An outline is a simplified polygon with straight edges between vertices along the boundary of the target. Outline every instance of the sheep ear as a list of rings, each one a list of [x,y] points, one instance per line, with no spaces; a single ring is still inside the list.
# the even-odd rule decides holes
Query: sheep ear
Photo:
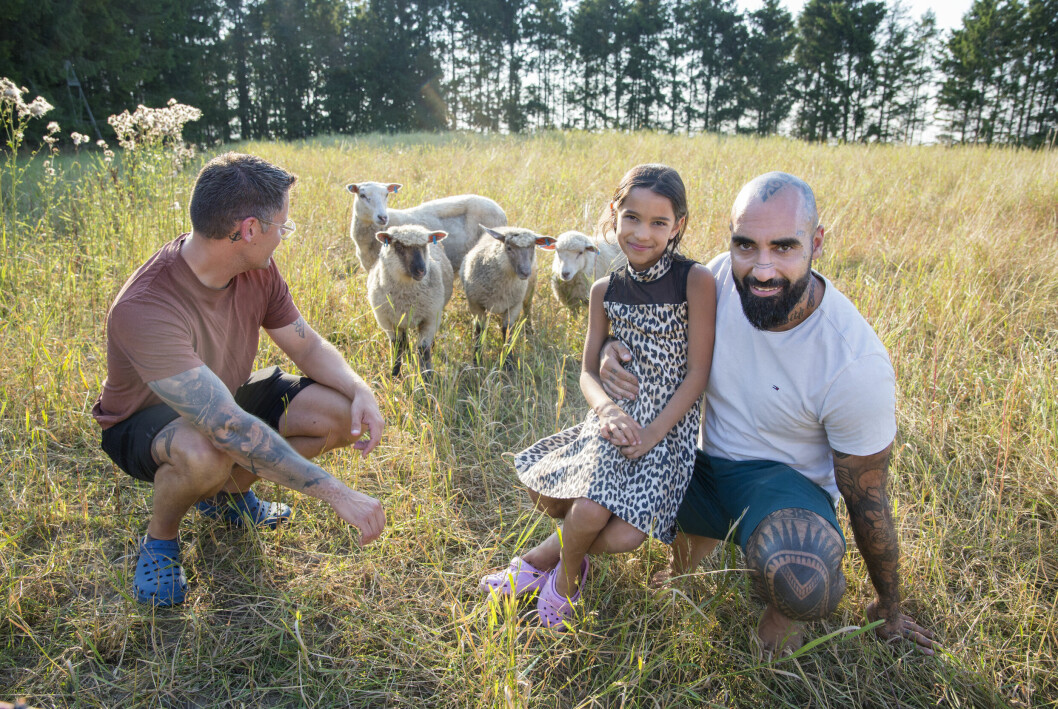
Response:
[[[584,251],[597,253],[600,251],[599,250],[597,246],[593,244],[590,244]]]
[[[359,187],[357,183],[351,183],[346,185],[347,191],[353,194],[359,194]]]
[[[391,235],[387,232],[376,232],[376,239],[381,243],[385,245],[390,245]]]
[[[555,249],[556,240],[552,237],[548,236],[538,236],[535,240],[536,247],[546,251],[551,251]]]
[[[444,231],[437,231],[429,233],[429,237],[430,242],[435,244],[447,237],[448,233]]]
[[[505,241],[505,238],[503,234],[490,228],[486,227],[482,227],[485,232],[490,235],[494,238],[501,241]]]
[[[402,184],[397,183],[391,183],[387,185],[387,191],[390,193],[397,193],[402,186]]]

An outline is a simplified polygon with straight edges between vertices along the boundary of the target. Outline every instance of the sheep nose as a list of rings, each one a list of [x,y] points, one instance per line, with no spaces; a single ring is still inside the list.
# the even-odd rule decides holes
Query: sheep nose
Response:
[[[425,277],[426,273],[425,268],[414,268],[411,274],[412,278],[417,281],[421,281]]]
[[[376,215],[376,222],[380,225],[385,226],[388,222],[388,215]]]
[[[562,279],[566,281],[570,280],[572,278],[573,274],[573,273],[563,270],[561,274]]]

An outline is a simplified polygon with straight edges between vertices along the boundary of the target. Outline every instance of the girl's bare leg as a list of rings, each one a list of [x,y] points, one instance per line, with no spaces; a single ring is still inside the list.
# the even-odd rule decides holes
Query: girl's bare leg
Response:
[[[581,565],[585,555],[612,517],[612,513],[604,507],[586,498],[577,498],[571,506],[562,526],[561,560],[559,568],[562,572],[555,575],[555,590],[561,595],[569,597],[575,594],[580,583]]]
[[[588,553],[595,554],[612,554],[629,552],[638,548],[646,538],[646,534],[616,515],[611,515],[606,525],[591,544]]]

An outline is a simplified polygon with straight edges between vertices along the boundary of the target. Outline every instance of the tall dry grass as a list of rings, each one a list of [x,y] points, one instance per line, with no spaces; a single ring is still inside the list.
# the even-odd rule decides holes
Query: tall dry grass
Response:
[[[779,139],[569,133],[522,137],[421,135],[238,145],[301,175],[290,212],[300,229],[276,257],[304,314],[373,384],[388,425],[383,443],[367,462],[346,451],[327,455],[323,467],[385,503],[389,527],[380,541],[363,549],[322,503],[270,486],[264,492],[295,507],[295,523],[277,532],[233,532],[191,515],[181,531],[191,591],[183,608],[153,611],[130,598],[137,539],[148,519],[151,490],[119,472],[99,449],[90,410],[106,372],[102,325],[107,306],[128,274],[157,247],[188,227],[186,206],[194,170],[173,177],[145,162],[127,168],[67,165],[67,185],[23,203],[18,219],[4,221],[0,244],[0,515],[0,699],[26,694],[38,706],[1041,706],[1058,704],[1058,543],[1055,535],[1058,441],[1058,152],[811,145]],[[516,370],[470,366],[470,321],[458,289],[434,349],[438,376],[425,388],[416,377],[388,378],[389,350],[366,305],[365,282],[347,235],[352,202],[343,185],[367,179],[403,182],[393,207],[462,191],[488,195],[504,206],[511,222],[549,233],[589,228],[625,169],[651,160],[677,167],[690,190],[692,217],[685,250],[703,261],[726,247],[728,208],[741,183],[774,168],[801,175],[815,188],[826,229],[825,255],[816,265],[860,308],[890,350],[900,389],[891,489],[901,544],[906,610],[940,635],[944,650],[932,659],[854,632],[874,591],[854,547],[844,563],[849,589],[836,614],[808,630],[824,641],[793,660],[768,663],[755,656],[750,639],[761,604],[752,597],[740,554],[729,547],[707,562],[684,591],[652,596],[644,582],[667,556],[655,541],[632,554],[596,560],[578,632],[560,637],[533,627],[523,607],[489,604],[475,593],[476,579],[551,532],[552,522],[532,511],[505,455],[579,419],[585,411],[576,378],[585,320],[562,311],[541,278],[534,310],[535,331],[518,342]],[[283,363],[282,353],[265,343],[258,361]],[[500,343],[493,327],[487,351],[494,360]]]

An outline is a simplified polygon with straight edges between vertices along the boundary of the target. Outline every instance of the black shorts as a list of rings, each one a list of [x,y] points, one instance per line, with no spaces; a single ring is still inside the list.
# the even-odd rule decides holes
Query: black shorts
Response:
[[[153,440],[162,429],[180,416],[174,409],[163,403],[139,411],[102,432],[101,447],[118,466],[132,477],[143,481],[152,482],[159,465],[154,459],[152,453]],[[305,388],[315,382],[310,378],[296,376],[283,372],[278,366],[255,371],[244,384],[237,389],[234,396],[236,403],[247,412],[259,418],[278,431],[278,424],[291,400]]]

